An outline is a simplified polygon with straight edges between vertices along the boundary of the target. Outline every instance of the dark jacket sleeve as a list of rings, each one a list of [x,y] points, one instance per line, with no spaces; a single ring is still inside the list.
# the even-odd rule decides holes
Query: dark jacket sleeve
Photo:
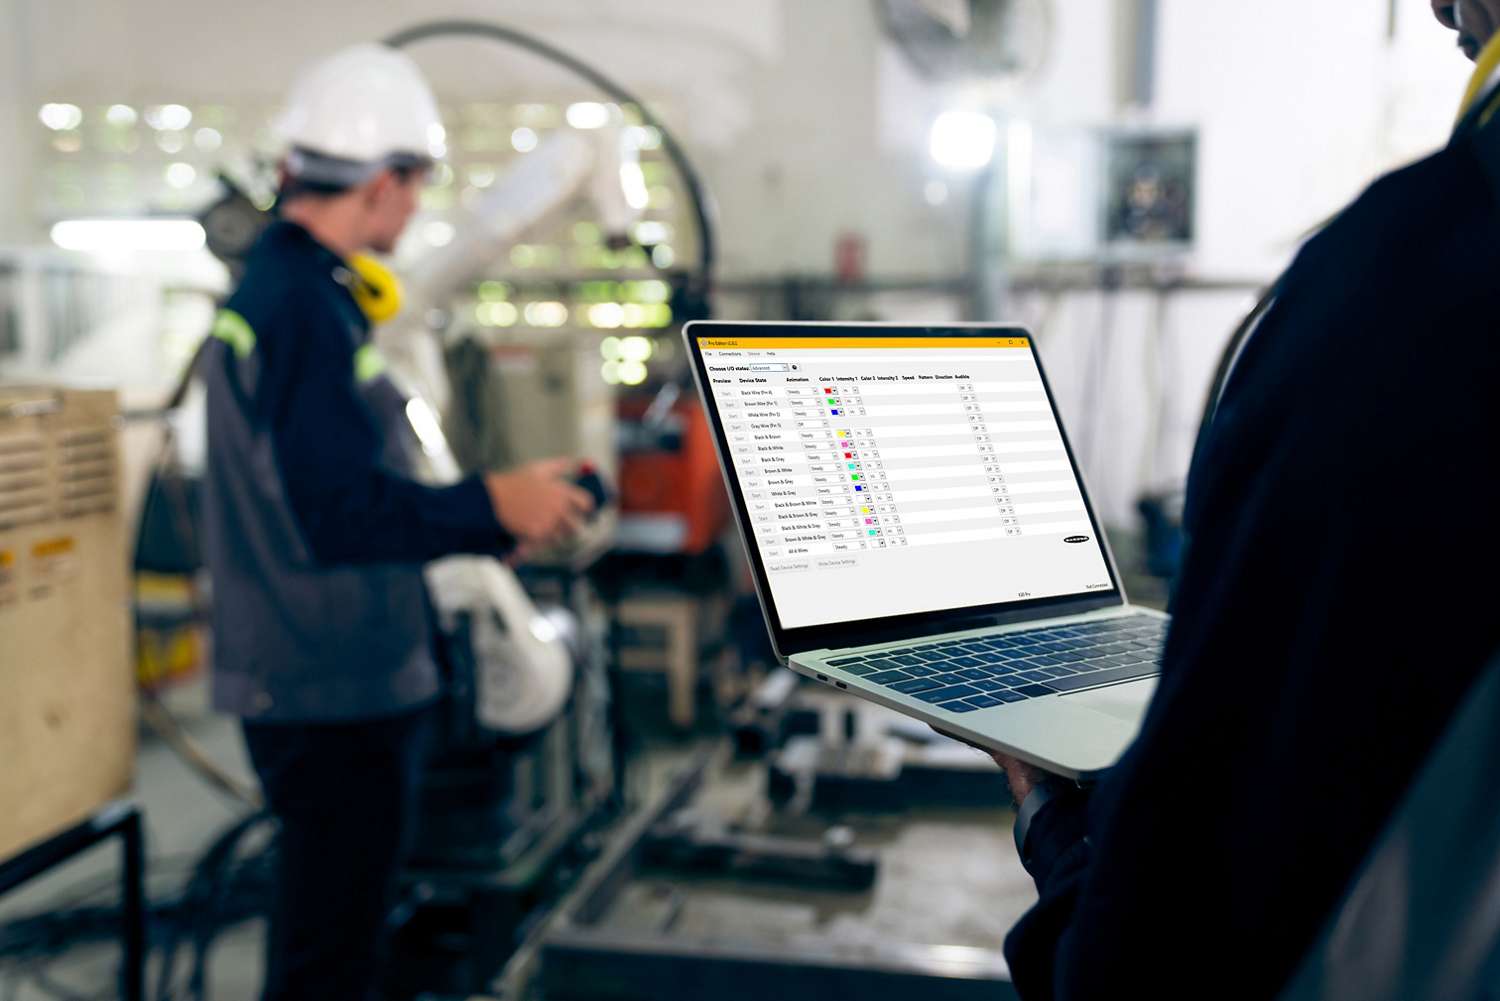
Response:
[[[1087,797],[1080,793],[1073,793],[1051,801],[1035,816],[1022,849],[1022,861],[1038,887],[1039,901],[1017,924],[1007,936],[1004,950],[1014,978],[1021,983],[1050,979],[1045,971],[1050,971],[1057,943],[1070,922],[1090,860],[1087,832]]]
[[[1137,739],[1088,798],[1085,842],[1060,813],[1034,834],[1048,847],[1046,865],[1034,864],[1041,900],[1008,937],[1006,951],[1017,992],[1028,1001],[1067,1001],[1142,994],[1252,1001],[1276,998],[1316,938],[1355,871],[1480,667],[1500,644],[1492,587],[1458,583],[1489,577],[1500,560],[1500,538],[1488,530],[1500,492],[1500,465],[1490,461],[1500,417],[1500,340],[1493,336],[1500,305],[1500,205],[1473,159],[1453,149],[1382,180],[1298,255],[1276,305],[1248,344],[1190,474],[1184,524],[1188,540],[1160,679]]]
[[[482,480],[475,475],[453,486],[431,487],[390,472],[380,466],[385,436],[356,384],[352,342],[342,317],[316,299],[277,331],[280,365],[274,366],[277,386],[269,417],[277,463],[294,513],[314,558],[323,563],[422,562],[457,553],[504,555],[515,543],[497,520]]]

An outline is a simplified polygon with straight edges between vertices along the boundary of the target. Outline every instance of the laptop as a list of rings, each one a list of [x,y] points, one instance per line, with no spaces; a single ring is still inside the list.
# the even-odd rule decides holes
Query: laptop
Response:
[[[1113,764],[1136,734],[1155,685],[1168,616],[1129,604],[1029,333],[1011,326],[696,322],[686,325],[684,335],[774,648],[794,672],[885,706],[982,748],[1001,751],[1074,780],[1088,781]]]

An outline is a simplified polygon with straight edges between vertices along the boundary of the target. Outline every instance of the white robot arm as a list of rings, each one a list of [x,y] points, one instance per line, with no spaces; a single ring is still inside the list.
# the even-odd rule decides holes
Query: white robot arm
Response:
[[[403,316],[380,331],[380,346],[389,359],[419,386],[422,394],[440,414],[446,411],[452,395],[442,361],[441,330],[433,327],[429,317],[444,317],[447,305],[514,247],[551,221],[581,195],[588,197],[607,236],[622,239],[645,207],[646,190],[635,151],[626,144],[624,129],[613,127],[584,132],[562,132],[548,138],[502,175],[459,223],[452,241],[426,255],[410,272]]]
[[[446,408],[451,394],[442,355],[441,330],[426,323],[428,315],[440,312],[493,263],[586,191],[593,201],[607,233],[622,236],[644,206],[644,187],[637,162],[624,145],[619,129],[584,134],[566,133],[553,137],[523,158],[488,191],[449,243],[424,258],[411,275],[404,318],[381,329],[381,348],[392,363],[392,380],[409,394],[404,413],[418,440],[428,476],[436,482],[456,482],[461,471],[442,433],[437,411]],[[452,632],[460,616],[467,616],[474,668],[477,722],[495,733],[518,735],[535,732],[553,720],[566,703],[574,678],[572,659],[550,621],[532,603],[511,569],[488,557],[459,556],[434,561],[425,572],[443,629]]]

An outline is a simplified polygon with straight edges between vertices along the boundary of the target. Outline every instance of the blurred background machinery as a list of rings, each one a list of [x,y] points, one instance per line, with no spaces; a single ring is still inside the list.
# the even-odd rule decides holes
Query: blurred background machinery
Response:
[[[4,4],[0,80],[20,96],[0,135],[19,154],[0,171],[0,375],[6,383],[111,385],[119,390],[113,510],[21,526],[39,481],[28,442],[47,421],[111,425],[104,396],[1,391],[0,488],[0,681],[23,696],[0,698],[0,749],[22,734],[28,768],[0,775],[1,800],[56,806],[50,819],[6,809],[0,852],[44,837],[125,788],[140,713],[143,800],[154,822],[150,930],[157,997],[247,996],[258,979],[228,980],[254,956],[271,854],[234,732],[200,708],[213,583],[202,574],[194,527],[204,442],[189,362],[272,202],[268,123],[293,66],[351,41],[351,26],[409,50],[441,94],[448,153],[392,263],[407,284],[408,308],[378,334],[403,393],[390,414],[428,477],[568,453],[589,459],[617,496],[578,544],[515,570],[478,562],[441,569],[450,689],[424,807],[427,823],[399,913],[394,996],[645,997],[666,977],[699,976],[720,996],[950,991],[1005,996],[997,938],[1033,892],[1009,849],[993,771],[985,760],[847,704],[813,698],[776,667],[735,541],[707,428],[687,380],[679,329],[692,318],[1018,322],[1032,326],[1133,595],[1163,601],[1180,552],[1181,489],[1206,389],[1231,330],[1307,229],[1380,171],[1442,141],[1461,74],[1425,19],[1376,4],[1211,5],[1137,0],[875,0],[854,4],[664,0],[623,14],[578,2],[451,4],[455,19],[407,26],[403,15],[340,4],[179,5],[145,0],[130,5]],[[112,980],[120,905],[112,877],[46,888],[0,914],[0,983],[36,995],[81,995]],[[1266,153],[1318,143],[1316,164]],[[204,39],[238,40],[207,66]],[[91,755],[73,751],[81,726],[94,729]],[[1332,61],[1325,39],[1351,39]]]

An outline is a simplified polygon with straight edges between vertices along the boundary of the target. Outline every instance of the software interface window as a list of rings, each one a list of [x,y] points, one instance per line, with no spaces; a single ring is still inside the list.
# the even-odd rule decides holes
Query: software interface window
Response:
[[[1080,593],[1113,586],[1027,338],[800,337],[774,338],[699,337],[708,385],[725,430],[731,467],[743,494],[776,609],[786,628]]]

